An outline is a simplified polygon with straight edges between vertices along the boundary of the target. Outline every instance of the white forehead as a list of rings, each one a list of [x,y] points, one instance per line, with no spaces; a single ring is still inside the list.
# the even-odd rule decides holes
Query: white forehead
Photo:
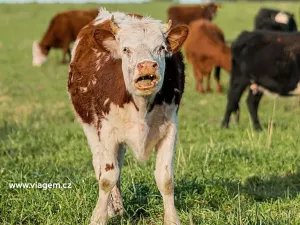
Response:
[[[117,35],[120,41],[121,46],[131,47],[135,47],[142,44],[150,47],[154,47],[160,45],[165,41],[164,32],[164,28],[162,23],[160,20],[156,20],[150,17],[144,17],[140,19],[133,16],[130,16],[124,13],[118,12],[108,12],[105,8],[101,8],[97,17],[95,20],[94,24],[99,24],[107,20],[111,19],[112,14],[116,23],[120,29]]]

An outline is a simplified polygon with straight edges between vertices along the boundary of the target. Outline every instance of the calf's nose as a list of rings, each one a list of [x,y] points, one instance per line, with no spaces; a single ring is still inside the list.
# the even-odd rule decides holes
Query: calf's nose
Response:
[[[153,74],[157,71],[158,67],[158,64],[156,62],[150,61],[143,61],[145,62],[138,63],[137,66],[138,70],[140,74]]]

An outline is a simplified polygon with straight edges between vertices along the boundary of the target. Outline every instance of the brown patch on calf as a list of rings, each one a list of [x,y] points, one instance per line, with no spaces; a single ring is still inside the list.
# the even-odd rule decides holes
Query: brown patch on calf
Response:
[[[110,164],[106,164],[105,167],[105,171],[113,170],[114,169],[114,165],[113,162],[110,166]]]

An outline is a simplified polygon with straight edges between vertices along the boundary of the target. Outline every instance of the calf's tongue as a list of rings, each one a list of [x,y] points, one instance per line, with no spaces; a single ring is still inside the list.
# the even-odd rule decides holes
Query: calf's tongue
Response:
[[[138,82],[139,84],[139,86],[150,86],[152,81],[149,79],[145,79],[147,80],[142,80]]]

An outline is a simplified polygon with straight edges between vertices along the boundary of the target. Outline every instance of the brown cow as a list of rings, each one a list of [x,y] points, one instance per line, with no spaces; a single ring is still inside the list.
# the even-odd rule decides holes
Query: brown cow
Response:
[[[32,52],[33,56],[33,60],[32,62],[33,66],[41,66],[46,60],[48,55],[51,48],[62,48],[63,52],[63,56],[62,63],[66,63],[69,61],[66,59],[67,53],[71,59],[71,53],[69,45],[75,40],[80,30],[86,25],[94,19],[98,15],[99,9],[92,9],[90,10],[73,10],[59,13],[53,17],[43,38],[39,43],[36,40],[33,44]]]
[[[91,220],[91,224],[106,225],[108,215],[122,214],[123,208],[120,187],[120,174],[127,145],[131,148],[137,158],[141,160],[148,159],[153,150],[156,149],[156,159],[155,179],[164,203],[164,225],[180,225],[174,203],[174,181],[173,163],[177,133],[177,113],[184,87],[184,70],[183,57],[179,51],[188,34],[188,27],[184,25],[171,28],[171,22],[164,24],[149,17],[138,17],[119,12],[111,13],[102,8],[95,21],[82,29],[78,36],[73,49],[69,71],[68,90],[77,116],[82,125],[93,155],[93,165],[99,184],[99,194],[98,201]]]
[[[168,18],[172,21],[173,25],[181,24],[185,24],[189,25],[192,21],[199,19],[205,19],[212,20],[216,15],[217,10],[221,8],[221,4],[210,3],[209,4],[205,4],[194,6],[184,6],[186,5],[173,6],[168,9]]]
[[[217,92],[221,94],[220,73],[220,67],[224,69],[230,74],[231,68],[231,53],[230,48],[225,43],[224,35],[221,29],[217,26],[211,22],[207,20],[200,19],[191,23],[189,26],[189,35],[184,45],[184,47],[188,62],[192,64],[197,84],[196,88],[199,92],[203,93],[204,92],[202,84],[203,76],[207,76],[207,86],[206,91],[211,93],[210,80],[210,75],[212,70],[216,65],[215,75],[217,83]]]

